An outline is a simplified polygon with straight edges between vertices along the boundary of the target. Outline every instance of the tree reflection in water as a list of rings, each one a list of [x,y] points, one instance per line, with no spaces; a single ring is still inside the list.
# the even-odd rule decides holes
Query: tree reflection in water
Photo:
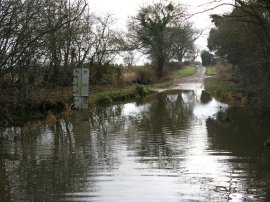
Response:
[[[266,137],[267,129],[259,124],[255,116],[244,109],[230,108],[214,99],[207,92],[199,91],[175,91],[159,94],[155,97],[136,103],[131,103],[95,108],[88,111],[77,112],[73,118],[59,119],[54,127],[43,123],[38,129],[24,133],[18,128],[3,129],[2,134],[11,133],[18,137],[18,141],[1,142],[0,149],[0,201],[57,201],[61,200],[80,201],[125,201],[129,200],[150,201],[172,201],[187,200],[218,201],[241,198],[261,197],[269,199],[269,186],[270,172],[269,151],[260,146]]]

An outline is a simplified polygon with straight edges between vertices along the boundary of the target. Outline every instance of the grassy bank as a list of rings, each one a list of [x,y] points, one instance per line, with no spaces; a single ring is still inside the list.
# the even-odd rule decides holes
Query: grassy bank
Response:
[[[140,85],[138,84],[122,88],[112,89],[106,89],[91,93],[90,92],[89,101],[89,106],[92,107],[98,104],[110,104],[117,101],[123,101],[132,99],[137,98],[139,98],[150,95],[155,93],[156,92],[151,89],[160,88],[165,88],[171,85],[172,85],[173,81],[167,81],[163,82],[159,82],[154,84],[148,85]]]
[[[112,103],[116,101],[122,101],[136,98],[149,95],[150,95],[156,92],[151,89],[160,88],[165,88],[173,84],[173,80],[175,77],[180,78],[186,77],[196,73],[196,67],[192,65],[188,65],[190,66],[185,66],[179,70],[178,71],[174,71],[165,81],[159,82],[153,84],[145,85],[138,85],[140,84],[129,86],[124,88],[110,89],[104,89],[90,94],[89,101],[89,103],[90,107],[94,106],[98,104],[108,104]]]
[[[206,66],[206,75],[210,76],[214,76],[217,75],[217,67],[212,66],[208,66],[207,68]]]
[[[187,65],[189,66],[184,66],[184,67],[177,71],[177,78],[181,78],[186,77],[192,75],[196,73],[196,67],[193,65]]]
[[[243,95],[240,85],[234,82],[227,80],[223,80],[219,77],[211,77],[213,78],[208,78],[205,83],[205,87],[206,91],[207,91],[214,96],[219,100],[227,103],[231,105],[245,105],[247,101],[246,97],[244,96]]]
[[[165,81],[161,82],[157,82],[153,84],[145,85],[140,85],[138,84],[130,86],[123,88],[119,88],[115,89],[107,88],[91,93],[89,97],[89,103],[90,107],[94,106],[98,104],[110,104],[116,101],[122,101],[132,99],[149,95],[154,93],[156,92],[151,89],[160,88],[165,88],[173,84],[173,78],[178,77],[176,78],[181,78],[189,76],[196,73],[196,67],[193,65],[188,65],[175,72],[170,76],[168,77],[169,79]]]
[[[209,92],[216,94],[231,92],[236,91],[239,89],[239,85],[235,83],[228,81],[222,80],[216,77],[212,78],[207,79],[206,85],[206,89],[210,91]]]
[[[110,104],[116,101],[122,101],[131,99],[138,98],[149,95],[155,93],[149,87],[142,85],[132,85],[134,86],[129,86],[124,88],[114,89],[108,89],[90,94],[89,99],[89,106],[92,107],[96,105],[97,104]]]

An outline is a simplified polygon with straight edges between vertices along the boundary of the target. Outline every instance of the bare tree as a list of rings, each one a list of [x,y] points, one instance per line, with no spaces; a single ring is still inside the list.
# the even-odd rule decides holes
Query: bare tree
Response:
[[[128,51],[124,57],[123,60],[124,64],[129,68],[132,67],[133,64],[135,59],[135,55],[132,51]]]

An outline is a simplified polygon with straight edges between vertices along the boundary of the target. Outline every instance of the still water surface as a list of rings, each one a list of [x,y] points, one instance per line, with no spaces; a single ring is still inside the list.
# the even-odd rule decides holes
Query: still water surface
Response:
[[[121,104],[99,108],[79,113],[73,119],[59,119],[56,126],[50,126],[44,123],[39,127],[31,131],[27,131],[21,134],[21,128],[2,129],[2,134],[17,135],[17,141],[3,141],[0,146],[0,201],[107,201],[111,202],[144,201],[270,201],[270,149],[264,148],[263,144],[269,131],[256,117],[252,112],[243,108],[230,108],[225,104],[219,102],[202,90],[195,91],[179,91],[158,94],[152,98],[136,103]]]

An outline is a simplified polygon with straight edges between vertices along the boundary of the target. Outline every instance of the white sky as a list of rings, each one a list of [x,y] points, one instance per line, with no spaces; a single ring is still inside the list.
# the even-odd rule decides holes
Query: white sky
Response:
[[[99,15],[103,15],[107,13],[113,14],[116,20],[115,26],[117,29],[126,30],[127,21],[129,16],[133,16],[136,15],[141,6],[150,4],[154,2],[162,2],[162,0],[88,0],[89,6],[91,11]],[[212,14],[221,14],[230,11],[232,7],[224,5],[213,10],[194,15],[194,16],[189,20],[193,22],[195,27],[200,30],[204,31],[203,35],[196,41],[196,45],[200,50],[207,49],[207,40],[208,34],[210,30],[211,25],[211,21],[209,15]],[[206,10],[207,9],[214,8],[218,3],[213,3],[214,0],[171,0],[176,3],[180,3],[186,6],[188,13],[191,14]],[[235,0],[215,0],[220,2],[218,4],[223,3],[233,3]]]

